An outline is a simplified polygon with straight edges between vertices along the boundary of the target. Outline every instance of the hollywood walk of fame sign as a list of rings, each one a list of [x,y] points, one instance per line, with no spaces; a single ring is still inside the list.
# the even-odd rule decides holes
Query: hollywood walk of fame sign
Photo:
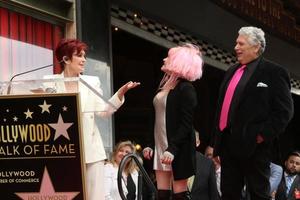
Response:
[[[82,200],[86,199],[84,190],[84,166],[80,130],[79,105],[78,94],[74,93],[68,94],[19,95],[9,96],[0,96],[0,166],[0,189],[1,199],[10,200],[40,200],[45,199],[78,200]]]

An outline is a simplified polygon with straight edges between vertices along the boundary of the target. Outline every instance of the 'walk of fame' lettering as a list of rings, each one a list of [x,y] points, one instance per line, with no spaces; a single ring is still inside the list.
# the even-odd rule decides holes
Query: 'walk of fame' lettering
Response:
[[[60,145],[62,144],[56,145],[51,145],[45,144],[44,147],[44,154],[47,155],[53,155],[70,154],[75,154],[76,150],[75,152],[75,145],[73,144],[68,144]]]
[[[48,144],[40,145],[41,144],[33,145],[27,145],[23,146],[17,145],[0,145],[0,158],[4,156],[45,156],[66,155],[75,155],[76,151],[75,144],[71,143],[67,144],[55,144],[57,145],[52,144]],[[1,178],[1,173],[0,176]]]
[[[26,143],[29,141],[32,142],[45,142],[49,140],[51,135],[49,126],[45,124],[27,124],[25,125],[1,125],[0,128],[0,143],[15,143],[21,140],[21,142]]]
[[[12,156],[20,155],[19,148],[18,144],[17,146],[13,145],[14,146],[0,146],[0,156],[10,156],[14,155]]]

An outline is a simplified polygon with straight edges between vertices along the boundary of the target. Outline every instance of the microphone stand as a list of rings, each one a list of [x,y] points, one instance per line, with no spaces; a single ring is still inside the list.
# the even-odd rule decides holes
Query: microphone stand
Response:
[[[10,78],[12,79],[9,80],[9,84],[7,90],[7,94],[10,94],[11,90],[12,81],[15,77],[29,73],[40,70],[46,68],[51,67],[49,66],[53,66],[53,64],[50,64],[40,67],[27,71],[17,74],[16,74]]]

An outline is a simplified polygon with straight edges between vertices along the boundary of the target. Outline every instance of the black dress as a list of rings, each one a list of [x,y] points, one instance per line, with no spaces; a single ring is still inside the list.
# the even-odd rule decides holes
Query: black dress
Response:
[[[167,137],[167,146],[165,150],[168,151],[174,155],[174,159],[172,163],[172,168],[174,180],[186,179],[191,176],[195,174],[195,155],[196,151],[195,144],[195,134],[193,124],[194,118],[194,114],[197,103],[197,97],[196,92],[191,82],[189,82],[181,79],[174,89],[170,90],[168,94],[166,99],[165,120],[165,126]]]

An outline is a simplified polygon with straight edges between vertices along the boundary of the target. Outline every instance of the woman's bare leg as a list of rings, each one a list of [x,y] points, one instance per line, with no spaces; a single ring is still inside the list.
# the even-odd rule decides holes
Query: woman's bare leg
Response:
[[[173,193],[178,193],[187,191],[187,180],[189,179],[181,179],[183,180],[179,180],[173,181]]]
[[[172,184],[172,172],[170,171],[165,171],[157,170],[155,171],[157,184],[157,189],[162,190],[171,190]]]

